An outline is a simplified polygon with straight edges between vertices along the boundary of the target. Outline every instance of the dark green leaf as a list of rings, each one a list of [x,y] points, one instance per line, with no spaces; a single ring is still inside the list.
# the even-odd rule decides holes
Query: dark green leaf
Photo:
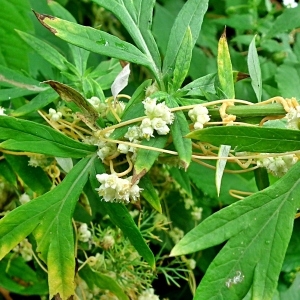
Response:
[[[139,187],[142,188],[141,194],[151,206],[155,209],[160,213],[162,213],[162,210],[159,197],[157,192],[155,188],[154,187],[152,182],[147,174],[145,174],[141,179],[139,183]]]

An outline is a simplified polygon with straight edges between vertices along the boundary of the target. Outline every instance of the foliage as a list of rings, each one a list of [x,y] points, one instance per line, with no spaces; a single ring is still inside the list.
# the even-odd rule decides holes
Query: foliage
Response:
[[[299,280],[298,212],[299,208],[299,136],[300,100],[298,67],[300,62],[299,7],[291,8],[282,6],[278,1],[206,0],[145,0],[37,1],[24,0],[21,5],[12,1],[4,1],[2,5],[6,18],[1,18],[0,87],[0,298],[11,293],[26,296],[37,295],[44,299],[156,299],[160,298],[177,299],[296,299]],[[20,20],[17,25],[9,26],[16,19]]]

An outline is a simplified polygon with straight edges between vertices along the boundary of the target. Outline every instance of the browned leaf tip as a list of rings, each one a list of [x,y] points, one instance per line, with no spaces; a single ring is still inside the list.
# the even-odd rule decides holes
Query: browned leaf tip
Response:
[[[224,29],[224,30],[221,36],[221,38],[227,39],[226,38],[226,25]]]
[[[53,16],[45,14],[40,14],[36,12],[33,9],[33,12],[41,24],[51,32],[56,35],[57,31],[44,22],[45,19],[55,20],[56,18]]]

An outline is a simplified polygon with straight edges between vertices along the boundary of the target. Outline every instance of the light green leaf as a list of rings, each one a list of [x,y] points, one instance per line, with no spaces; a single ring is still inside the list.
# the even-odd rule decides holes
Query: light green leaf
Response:
[[[0,89],[0,102],[3,101],[10,101],[13,99],[18,98],[24,96],[35,94],[38,92],[36,91],[26,89],[18,88],[7,88],[5,89]]]
[[[184,137],[190,132],[188,121],[182,111],[175,112],[175,117],[173,122],[170,126],[173,142],[175,148],[178,153],[179,157],[182,167],[186,170],[191,162],[192,154],[192,141]],[[176,99],[170,96],[166,99],[166,103],[169,108],[174,108],[178,106]]]
[[[161,206],[159,197],[157,192],[153,185],[152,181],[151,180],[148,175],[149,174],[145,174],[141,179],[138,185],[139,185],[140,188],[142,188],[141,194],[151,206],[155,209],[160,213],[162,213],[162,208]]]
[[[251,79],[251,83],[257,98],[258,102],[261,102],[262,92],[262,77],[259,60],[255,43],[256,36],[255,35],[250,44],[247,59],[248,68]]]
[[[207,142],[217,146],[224,144],[229,145],[237,151],[261,152],[262,153],[277,153],[300,150],[300,132],[295,130],[275,128],[271,128],[243,126],[227,126],[225,127],[212,127],[194,131],[187,135],[187,137],[205,142]]]
[[[204,92],[211,93],[215,93],[215,89],[214,85],[216,76],[216,73],[212,73],[199,78],[191,82],[178,91],[181,92],[187,92],[187,95],[194,96],[204,96]]]
[[[61,54],[53,47],[51,46],[47,43],[36,37],[25,32],[17,31],[17,32],[22,39],[37,53],[41,56],[53,66],[57,68],[62,71],[64,71],[68,70],[66,58]]]
[[[205,14],[208,7],[208,0],[201,0],[203,1],[195,0],[188,0],[183,7],[179,13],[172,27],[169,39],[166,53],[163,64],[163,74],[172,74],[175,63],[176,58],[188,27],[190,27],[191,31],[192,39],[192,46],[194,46],[198,37],[200,32],[204,14]]]
[[[226,37],[226,32],[224,31],[219,41],[218,48],[218,56],[217,60],[218,66],[218,77],[221,89],[224,94],[224,97],[228,99],[234,99],[235,97],[234,83],[233,76],[232,66],[230,56],[229,50]]]
[[[220,194],[221,183],[227,160],[228,159],[226,159],[221,158],[217,160],[216,169],[215,181],[217,190],[218,197]],[[225,145],[221,145],[218,152],[218,157],[228,157],[228,156],[230,152],[231,146]]]
[[[185,79],[188,73],[192,57],[193,44],[192,41],[192,35],[190,27],[188,27],[186,31],[178,52],[175,63],[174,71],[173,84],[173,91],[177,91],[178,90]]]
[[[58,98],[57,94],[54,90],[50,89],[49,89],[42,92],[41,92],[27,103],[13,111],[10,115],[16,117],[22,116],[36,111],[46,106],[51,103]]]
[[[80,161],[57,187],[49,192],[23,205],[12,211],[0,220],[0,260],[14,247],[32,232],[37,242],[37,247],[36,251],[47,266],[50,298],[57,295],[63,300],[66,300],[74,294],[75,260],[73,230],[71,218],[78,198],[88,178],[89,171],[94,162],[95,157],[91,159],[86,158]]]
[[[113,278],[95,271],[91,269],[88,265],[85,265],[79,272],[80,277],[86,282],[90,290],[92,290],[96,287],[97,287],[103,290],[108,290],[112,292],[119,300],[129,300],[128,296],[125,293],[119,285]]]
[[[137,175],[139,174],[146,173],[150,170],[152,166],[158,157],[160,153],[159,151],[155,151],[150,149],[144,149],[140,148],[137,150],[136,161],[134,167]],[[143,139],[141,145],[162,149],[164,148],[167,142],[168,137],[166,135],[162,135],[160,136],[156,136],[148,141],[149,140]]]
[[[38,20],[48,29],[54,34],[60,38],[70,43],[90,51],[107,56],[116,58],[134,63],[143,65],[150,68],[152,67],[147,56],[134,46],[122,40],[103,31],[62,20],[58,18],[47,15],[44,15],[36,13]]]
[[[211,264],[196,291],[195,300],[206,299],[224,299],[241,300],[252,288],[253,299],[271,299],[277,287],[277,282],[288,244],[291,236],[295,214],[300,203],[298,195],[300,191],[299,179],[300,163],[298,163],[282,178],[269,188],[254,194],[223,209],[212,215],[191,231],[172,249],[171,255],[182,255],[194,252],[228,241]]]
[[[79,158],[95,153],[96,147],[78,142],[47,126],[30,121],[18,119],[6,116],[0,116],[0,140],[4,140],[4,142],[0,143],[0,148],[17,151],[26,151],[35,153],[39,153],[51,156]]]

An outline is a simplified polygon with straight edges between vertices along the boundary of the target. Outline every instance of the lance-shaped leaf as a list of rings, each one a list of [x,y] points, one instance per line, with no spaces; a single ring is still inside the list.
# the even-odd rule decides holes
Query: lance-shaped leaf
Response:
[[[97,147],[78,142],[47,126],[30,121],[15,118],[6,116],[0,116],[0,140],[5,141],[0,143],[0,148],[17,151],[25,151],[53,156],[62,157],[80,158],[94,153]]]
[[[203,20],[204,14],[206,13],[208,6],[208,0],[201,0],[203,1],[195,0],[188,0],[184,5],[177,17],[172,27],[169,39],[166,53],[163,64],[163,74],[172,74],[175,63],[175,60],[178,54],[181,45],[188,27],[190,27],[192,36],[192,46],[194,46],[198,38]]]
[[[218,197],[220,194],[221,183],[227,160],[228,159],[221,158],[219,159],[218,160],[216,166],[216,172],[215,179],[217,191]],[[232,146],[225,145],[221,145],[218,152],[218,157],[228,157],[231,147]]]
[[[60,38],[72,44],[93,52],[101,54],[106,56],[113,57],[146,66],[151,69],[151,64],[145,54],[144,54],[134,46],[129,43],[125,42],[118,38],[103,31],[69,22],[52,16],[35,13],[39,21],[54,34]]]
[[[151,68],[154,72],[154,74],[157,78],[161,62],[158,48],[150,30],[151,29],[153,9],[155,2],[154,0],[123,1],[118,1],[114,0],[110,1],[102,0],[94,0],[92,1],[112,12],[120,21],[124,26],[131,36],[133,40],[137,46],[147,57],[151,65]]]
[[[153,254],[151,250],[145,241],[139,229],[136,225],[127,208],[123,203],[105,203],[105,211],[110,217],[113,223],[121,229],[126,237],[128,238],[137,251],[148,263],[154,270],[155,267],[155,259]],[[96,174],[100,174],[105,173],[105,169],[102,163],[98,160],[96,160],[91,171],[90,179],[91,186],[93,187],[94,193],[96,188],[99,188],[99,183],[96,178]]]
[[[173,84],[173,91],[177,91],[178,90],[185,79],[188,73],[192,57],[193,44],[192,41],[192,35],[190,27],[188,27],[185,33],[184,39],[182,40],[182,44],[181,44],[177,55],[174,69]]]
[[[86,158],[80,161],[57,187],[49,192],[19,207],[8,214],[0,220],[0,260],[14,247],[32,232],[37,242],[37,247],[36,251],[47,266],[50,298],[57,295],[63,300],[65,300],[74,295],[75,259],[73,230],[71,218],[77,201],[88,178],[90,168],[93,164],[94,159]]]
[[[251,83],[257,98],[258,102],[261,102],[262,92],[262,77],[260,65],[256,47],[255,42],[256,36],[254,36],[254,37],[250,44],[247,59],[247,61],[249,72],[251,79]]]
[[[229,240],[210,265],[196,292],[194,300],[207,299],[228,299],[237,300],[241,299],[252,289],[252,299],[271,299],[276,289],[279,275],[291,235],[294,221],[294,217],[299,206],[300,181],[299,177],[300,163],[298,163],[282,178],[269,188],[254,194],[223,209],[212,215],[191,231],[172,249],[171,255],[183,255],[213,246]]]
[[[194,131],[187,135],[187,137],[201,141],[210,143],[216,146],[219,146],[223,144],[229,145],[237,151],[243,151],[267,153],[277,153],[300,150],[300,132],[295,130],[275,128],[271,128],[243,126],[227,126],[225,127],[213,127]]]
[[[192,153],[192,141],[184,137],[190,132],[188,122],[183,112],[181,111],[175,112],[175,117],[173,122],[170,126],[174,145],[176,150],[178,153],[181,163],[185,170],[187,169],[191,161]],[[166,103],[168,107],[173,108],[178,107],[176,99],[170,96],[166,99]]]
[[[130,64],[126,64],[126,65],[117,76],[114,81],[111,87],[112,94],[114,98],[115,101],[117,96],[128,84],[128,81],[130,73]]]
[[[235,99],[234,83],[232,67],[229,50],[226,37],[226,32],[224,31],[219,41],[218,48],[218,59],[217,57],[218,65],[218,76],[220,87],[225,97],[229,99]]]

